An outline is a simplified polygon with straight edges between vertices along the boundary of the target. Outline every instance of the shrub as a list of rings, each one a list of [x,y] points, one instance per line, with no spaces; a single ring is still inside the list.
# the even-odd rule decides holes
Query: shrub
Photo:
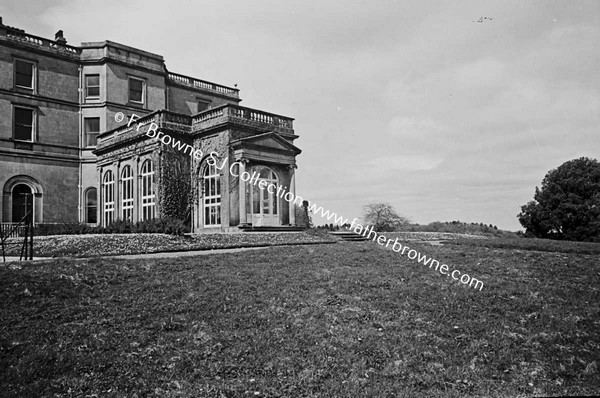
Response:
[[[179,219],[171,218],[158,218],[134,223],[118,219],[113,222],[107,227],[91,226],[81,223],[37,224],[33,234],[37,236],[56,235],[89,234],[106,234],[141,233],[163,233],[177,235],[182,235],[190,230],[189,226]]]
[[[38,236],[55,235],[89,234],[100,233],[100,227],[90,226],[86,224],[72,222],[70,223],[42,224],[37,224],[34,228],[34,235]]]

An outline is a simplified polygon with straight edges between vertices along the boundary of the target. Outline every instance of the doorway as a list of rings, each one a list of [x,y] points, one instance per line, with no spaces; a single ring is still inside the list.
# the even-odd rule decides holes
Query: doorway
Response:
[[[258,180],[252,186],[251,195],[252,211],[251,218],[253,226],[280,226],[279,215],[279,207],[278,198],[276,194],[277,189],[271,188],[272,194],[267,188],[271,185],[278,186],[278,179],[276,174],[270,168],[263,166],[259,166],[254,169],[258,174]],[[264,189],[259,188],[260,181],[265,181],[267,184]]]
[[[28,185],[24,184],[18,184],[13,187],[12,194],[12,215],[11,220],[13,223],[17,223],[21,221],[29,211],[33,209],[33,194],[31,189]]]

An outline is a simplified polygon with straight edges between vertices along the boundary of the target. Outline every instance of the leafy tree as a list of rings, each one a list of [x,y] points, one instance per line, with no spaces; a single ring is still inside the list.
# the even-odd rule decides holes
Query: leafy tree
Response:
[[[594,159],[583,157],[566,162],[557,168],[548,172],[542,182],[541,188],[535,187],[534,200],[522,206],[518,218],[520,222],[526,230],[526,234],[544,238],[591,241],[600,241],[600,163]]]
[[[363,211],[363,218],[368,225],[372,225],[374,230],[378,232],[385,232],[396,231],[402,226],[406,225],[410,222],[408,219],[398,214],[395,210],[389,203],[381,202],[374,202],[364,206]]]

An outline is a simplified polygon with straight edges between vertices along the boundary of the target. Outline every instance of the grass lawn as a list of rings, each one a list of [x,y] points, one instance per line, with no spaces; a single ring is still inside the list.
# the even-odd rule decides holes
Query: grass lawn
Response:
[[[0,267],[0,396],[97,397],[282,397],[421,397],[590,395],[600,393],[600,267],[597,254],[576,254],[557,241],[521,248],[465,241],[458,244],[435,246],[414,242],[413,247],[486,283],[482,291],[474,290],[372,242],[280,247],[238,253],[168,259],[59,259]]]
[[[179,236],[157,233],[64,235],[41,236],[34,238],[34,257],[88,257],[112,255],[181,251],[204,250],[227,248],[285,245],[310,244],[332,242],[336,240],[324,233],[315,234],[310,232],[288,232],[282,233],[245,232],[241,233],[230,233],[202,234]],[[10,238],[6,255],[19,256],[24,238]]]

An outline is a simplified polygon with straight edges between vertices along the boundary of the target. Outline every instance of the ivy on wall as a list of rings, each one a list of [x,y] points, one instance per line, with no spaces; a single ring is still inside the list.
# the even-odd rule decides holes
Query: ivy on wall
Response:
[[[191,206],[192,196],[190,178],[190,157],[175,151],[165,146],[163,147],[161,167],[161,181],[158,185],[159,189],[159,206],[162,217],[173,218],[188,222],[191,217]]]

